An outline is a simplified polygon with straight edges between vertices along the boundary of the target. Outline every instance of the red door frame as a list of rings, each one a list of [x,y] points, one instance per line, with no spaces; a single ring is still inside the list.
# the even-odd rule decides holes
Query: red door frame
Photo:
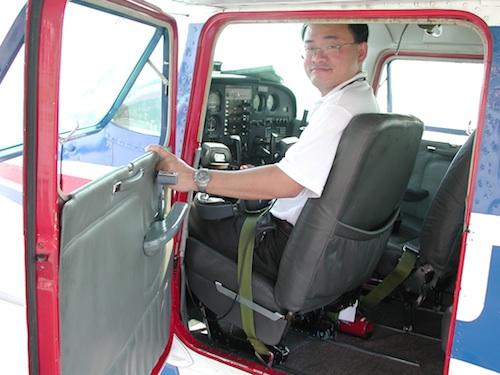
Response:
[[[338,20],[373,19],[381,20],[388,19],[454,19],[470,22],[478,26],[485,36],[485,52],[484,56],[485,70],[484,83],[477,132],[477,139],[481,136],[484,115],[486,110],[487,84],[491,68],[492,42],[491,34],[488,26],[480,17],[468,12],[456,10],[430,9],[407,9],[403,10],[336,10],[265,12],[229,12],[216,14],[203,25],[198,43],[191,91],[181,158],[193,166],[195,151],[199,146],[198,134],[205,94],[211,68],[212,53],[220,28],[229,23],[241,21],[246,22],[267,20],[300,22],[306,19],[321,19],[330,18]],[[174,301],[173,315],[176,333],[189,348],[213,359],[255,374],[260,374],[264,371],[271,374],[282,374],[278,371],[258,366],[251,362],[230,357],[226,354],[204,345],[193,338],[182,323],[178,309],[178,302]],[[453,328],[455,324],[455,308],[452,319],[444,369],[444,373],[448,373],[449,362],[451,353],[451,345],[453,341]],[[472,185],[467,206],[466,225],[468,226],[474,186]],[[458,289],[460,285],[462,262],[459,267],[457,287],[454,304],[458,297]],[[461,252],[462,260],[465,249],[466,236],[464,236]],[[475,180],[476,171],[472,169],[471,180]]]

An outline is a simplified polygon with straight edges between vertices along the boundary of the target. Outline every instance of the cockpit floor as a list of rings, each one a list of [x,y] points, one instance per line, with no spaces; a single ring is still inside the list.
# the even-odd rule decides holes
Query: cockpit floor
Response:
[[[290,354],[283,365],[275,366],[277,370],[287,374],[313,375],[322,374],[368,374],[372,375],[403,374],[442,374],[445,355],[441,348],[440,331],[441,313],[422,308],[415,311],[413,319],[414,329],[411,333],[401,329],[403,312],[402,307],[396,303],[383,303],[373,311],[372,320],[375,324],[371,337],[366,339],[339,332],[327,339],[321,339],[292,327],[286,337],[285,343],[290,350]],[[198,329],[192,333],[198,339],[205,344],[241,357],[246,360],[257,361],[251,352],[228,347],[211,341],[206,334],[206,330]],[[231,330],[232,334],[238,334],[237,328],[228,325],[222,322],[221,326],[224,331]]]

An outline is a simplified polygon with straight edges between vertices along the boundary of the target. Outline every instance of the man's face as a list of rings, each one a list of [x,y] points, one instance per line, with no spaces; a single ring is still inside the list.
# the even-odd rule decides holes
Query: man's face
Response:
[[[367,49],[367,43],[349,44],[354,42],[354,37],[347,25],[337,24],[312,24],[307,27],[304,37],[304,46],[314,52],[304,55],[304,67],[307,75],[315,86],[319,89],[322,96],[324,96],[339,84],[351,78],[356,74],[361,71],[362,63],[366,57]],[[342,46],[338,51],[333,48],[328,49],[327,46]]]

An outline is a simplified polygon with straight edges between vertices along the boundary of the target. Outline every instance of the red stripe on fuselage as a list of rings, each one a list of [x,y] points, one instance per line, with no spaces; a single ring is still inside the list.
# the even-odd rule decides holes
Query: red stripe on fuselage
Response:
[[[15,165],[10,164],[3,162],[5,163],[0,163],[0,177],[21,185],[23,181],[22,167]],[[86,184],[92,180],[68,175],[63,175],[62,182],[62,190],[66,192],[70,192]]]

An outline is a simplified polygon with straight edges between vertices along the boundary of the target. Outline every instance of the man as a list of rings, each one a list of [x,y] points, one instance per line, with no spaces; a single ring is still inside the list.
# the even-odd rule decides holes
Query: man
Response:
[[[148,146],[145,150],[157,152],[162,159],[156,169],[178,173],[178,184],[171,187],[179,191],[204,190],[208,193],[220,196],[244,199],[277,199],[269,212],[278,229],[267,231],[265,237],[257,239],[254,255],[253,268],[275,280],[282,253],[291,230],[308,198],[320,196],[327,180],[342,133],[354,115],[379,111],[372,89],[366,81],[366,73],[361,70],[367,54],[368,25],[340,24],[304,24],[302,31],[304,69],[314,86],[318,88],[322,96],[313,110],[308,125],[301,135],[299,141],[288,150],[284,158],[277,164],[236,171],[211,170],[208,183],[194,169],[162,147],[155,145]],[[205,221],[198,217],[196,210],[190,210],[189,233],[229,257],[236,260],[239,235],[245,216],[244,211],[229,219]]]

